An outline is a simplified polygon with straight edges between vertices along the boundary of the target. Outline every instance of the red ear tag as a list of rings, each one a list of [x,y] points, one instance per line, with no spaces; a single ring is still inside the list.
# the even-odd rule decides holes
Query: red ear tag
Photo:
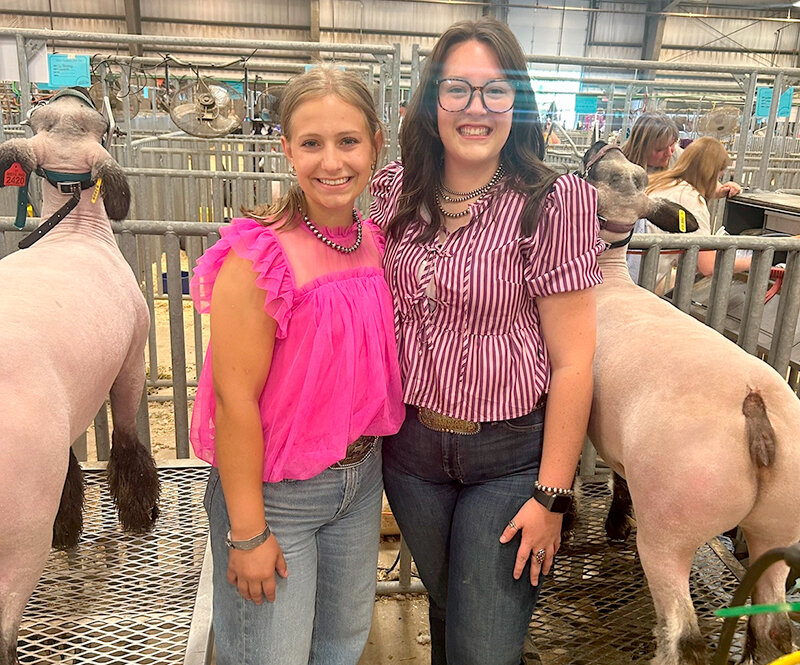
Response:
[[[3,185],[11,187],[24,187],[27,181],[27,175],[20,163],[14,162],[5,172],[3,179]]]

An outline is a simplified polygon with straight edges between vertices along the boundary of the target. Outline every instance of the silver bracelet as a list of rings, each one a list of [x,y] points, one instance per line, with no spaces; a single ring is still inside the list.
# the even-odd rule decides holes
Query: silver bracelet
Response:
[[[244,551],[251,550],[264,543],[270,537],[271,531],[268,524],[264,527],[264,531],[248,540],[234,541],[231,538],[231,531],[228,530],[225,541],[227,546],[232,549],[242,550]]]
[[[573,496],[575,491],[571,488],[561,488],[541,485],[537,479],[535,482],[535,488],[548,494],[556,496]]]

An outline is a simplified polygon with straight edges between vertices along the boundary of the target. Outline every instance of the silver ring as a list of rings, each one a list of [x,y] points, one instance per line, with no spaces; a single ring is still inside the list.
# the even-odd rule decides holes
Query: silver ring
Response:
[[[518,528],[512,518],[512,520],[509,521],[507,526],[512,529],[514,530],[518,530]]]
[[[546,554],[546,550],[544,549],[539,549],[535,554],[535,558],[538,563],[540,564],[544,561]]]

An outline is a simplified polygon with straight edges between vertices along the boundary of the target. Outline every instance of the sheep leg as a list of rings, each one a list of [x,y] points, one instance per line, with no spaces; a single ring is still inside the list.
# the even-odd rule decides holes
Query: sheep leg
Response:
[[[648,534],[640,527],[637,533],[637,547],[655,608],[657,623],[654,633],[656,640],[656,654],[650,665],[706,665],[708,661],[708,651],[700,632],[689,590],[689,576],[696,548],[679,542],[675,539],[664,540],[663,534]]]
[[[791,625],[786,613],[756,615],[749,617],[748,621],[742,662],[751,662],[757,665],[765,665],[793,651]],[[772,565],[761,575],[752,592],[752,604],[772,604],[785,602],[785,585],[788,568],[785,564],[779,562]],[[770,538],[747,527],[743,527],[751,562],[755,560],[770,548],[784,546],[787,540],[785,535],[781,538]]]
[[[627,482],[623,477],[614,472],[612,476],[612,501],[605,524],[606,534],[611,541],[626,541],[632,529],[631,521],[632,515],[632,502]]]
[[[145,377],[142,348],[137,348],[130,353],[111,389],[110,400],[113,423],[112,446],[108,467],[109,488],[117,508],[123,529],[135,533],[152,531],[159,513],[159,503],[160,485],[154,460],[139,440],[136,427],[136,416],[144,385]]]
[[[55,517],[67,468],[68,436],[55,437],[53,432],[42,431],[40,417],[38,423],[4,429],[0,441],[9,445],[0,445],[0,468],[10,473],[0,484],[0,589],[0,665],[17,665],[17,635],[23,611],[36,585],[48,559]],[[9,423],[10,418],[0,418],[0,422]],[[62,445],[57,445],[58,439],[63,439]]]

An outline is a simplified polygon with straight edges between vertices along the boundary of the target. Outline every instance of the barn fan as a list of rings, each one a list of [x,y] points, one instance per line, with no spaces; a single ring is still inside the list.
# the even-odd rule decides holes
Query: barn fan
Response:
[[[698,118],[697,127],[698,133],[707,136],[712,136],[718,139],[725,137],[732,136],[738,128],[740,111],[736,107],[728,106],[720,106],[705,113]]]
[[[259,119],[263,122],[268,123],[277,122],[278,112],[278,98],[268,90],[266,91],[257,93],[256,97],[254,117]]]
[[[137,88],[133,86],[129,86],[129,90],[127,94],[122,91],[119,79],[106,79],[106,89],[112,113],[115,121],[123,121],[125,117],[124,105],[127,101],[130,111],[130,117],[133,118],[138,114],[140,106],[140,99]],[[97,109],[104,109],[104,102],[103,85],[102,81],[97,81],[89,88],[89,94]]]
[[[245,105],[243,95],[227,84],[210,79],[198,78],[197,80],[183,85],[170,99],[169,112],[173,121],[181,130],[191,135],[206,138],[225,136],[238,128],[245,117]]]

